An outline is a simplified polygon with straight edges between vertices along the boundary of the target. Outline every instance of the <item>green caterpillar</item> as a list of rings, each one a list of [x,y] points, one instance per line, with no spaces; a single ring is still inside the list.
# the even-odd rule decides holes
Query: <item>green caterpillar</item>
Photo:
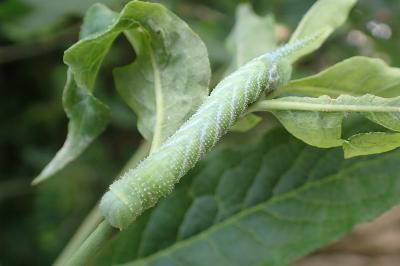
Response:
[[[275,52],[266,54],[252,60],[227,77],[219,83],[196,113],[185,123],[157,150],[141,162],[137,168],[130,170],[110,186],[109,190],[103,197],[100,204],[101,213],[111,225],[120,229],[124,229],[138,216],[145,210],[155,205],[160,198],[166,196],[172,191],[174,186],[217,142],[235,123],[246,110],[248,105],[256,101],[264,92],[268,93],[288,81],[290,77],[291,67],[287,58],[311,40],[310,38],[306,40],[293,42],[276,50]]]

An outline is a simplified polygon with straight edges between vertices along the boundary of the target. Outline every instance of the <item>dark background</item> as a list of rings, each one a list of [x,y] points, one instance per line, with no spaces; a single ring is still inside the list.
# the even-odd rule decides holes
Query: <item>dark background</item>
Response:
[[[114,89],[111,72],[112,68],[129,63],[134,57],[134,53],[124,39],[118,39],[103,64],[96,86],[96,95],[112,108],[112,121],[107,129],[82,156],[54,178],[34,188],[29,184],[61,146],[66,136],[67,121],[60,102],[67,69],[62,61],[63,51],[76,41],[82,16],[94,0],[0,0],[0,203],[0,265],[49,265],[61,250],[86,214],[96,202],[112,179],[139,145],[141,138],[135,127],[135,116],[123,103]],[[392,66],[400,66],[400,4],[398,0],[360,0],[346,25],[336,32],[316,55],[303,61],[295,75],[300,76],[313,73],[353,55],[363,55],[382,58]],[[241,1],[223,0],[167,0],[161,1],[191,25],[207,44],[214,72],[219,74],[230,61],[224,42],[234,22],[235,7]],[[304,12],[313,4],[314,0],[253,0],[252,5],[260,16],[272,12],[279,24],[278,31],[282,43],[294,28]],[[120,10],[126,0],[102,0],[115,10]],[[374,23],[382,28],[380,32],[371,30]]]

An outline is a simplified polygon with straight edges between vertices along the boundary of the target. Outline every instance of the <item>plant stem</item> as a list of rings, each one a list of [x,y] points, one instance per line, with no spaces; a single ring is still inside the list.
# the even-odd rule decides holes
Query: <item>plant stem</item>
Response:
[[[59,266],[64,265],[68,260],[85,240],[96,227],[101,223],[102,219],[98,206],[98,204],[97,203],[93,209],[90,212],[73,236],[54,263],[55,266]]]
[[[85,240],[95,229],[102,221],[102,217],[98,207],[98,202],[96,204],[84,220],[75,233],[69,242],[58,257],[54,263],[55,266],[61,265],[65,265],[68,260],[80,247]],[[146,141],[141,143],[132,156],[122,169],[121,172],[122,173],[131,168],[136,166],[142,159],[148,155],[150,147],[150,143]]]
[[[110,225],[106,221],[102,221],[97,227],[90,235],[82,244],[79,248],[76,253],[74,253],[69,261],[64,265],[78,266],[83,265],[87,265],[88,262],[95,257],[95,256],[101,249],[104,245],[118,230]]]

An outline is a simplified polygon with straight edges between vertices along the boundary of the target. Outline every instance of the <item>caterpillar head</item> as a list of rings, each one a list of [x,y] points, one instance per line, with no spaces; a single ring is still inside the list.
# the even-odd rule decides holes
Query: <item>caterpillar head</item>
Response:
[[[142,200],[137,193],[125,193],[125,190],[127,190],[127,186],[125,181],[118,180],[110,186],[110,190],[104,194],[101,200],[100,205],[100,210],[102,214],[109,224],[121,230],[124,229],[135,220],[136,217],[143,211]]]

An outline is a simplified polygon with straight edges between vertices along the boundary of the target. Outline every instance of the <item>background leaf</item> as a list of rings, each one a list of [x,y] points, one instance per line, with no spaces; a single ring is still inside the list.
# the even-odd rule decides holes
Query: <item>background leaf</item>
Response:
[[[232,60],[226,72],[226,75],[232,72],[252,59],[265,53],[273,51],[277,46],[277,40],[275,34],[275,22],[273,17],[269,15],[261,17],[254,13],[250,4],[239,4],[236,10],[235,24],[226,41],[226,45],[229,51],[232,56]]]
[[[122,234],[112,244],[96,261],[96,265],[106,265],[122,263],[132,260],[138,260],[129,265],[256,265],[260,264],[277,265],[285,265],[310,252],[338,238],[358,223],[369,220],[399,202],[400,188],[398,152],[394,152],[378,157],[363,157],[358,159],[344,160],[339,149],[323,150],[311,147],[291,137],[282,130],[274,130],[266,135],[260,143],[243,149],[221,149],[210,154],[205,161],[184,178],[172,195],[142,216]]]
[[[18,0],[18,2],[14,0],[26,10],[25,15],[18,18],[12,23],[4,23],[1,27],[6,31],[8,35],[14,39],[21,40],[27,39],[35,35],[39,35],[56,27],[66,23],[68,16],[79,15],[83,15],[89,7],[97,2],[109,5],[116,4],[120,0],[72,0],[64,1],[42,0]]]

